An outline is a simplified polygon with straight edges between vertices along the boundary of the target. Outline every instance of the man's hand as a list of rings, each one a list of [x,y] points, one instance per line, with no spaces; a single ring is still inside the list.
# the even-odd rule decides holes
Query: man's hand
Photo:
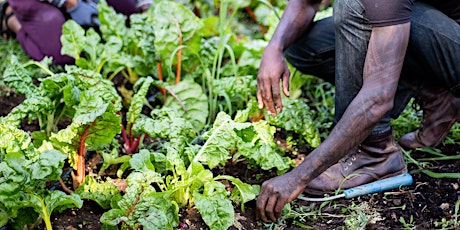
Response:
[[[260,67],[257,78],[257,96],[259,108],[262,109],[265,105],[270,115],[275,115],[282,110],[282,103],[280,89],[280,80],[282,79],[283,92],[287,96],[289,96],[289,82],[290,72],[287,66],[283,56],[282,50],[272,47],[269,44],[266,48],[263,55]]]
[[[306,184],[302,183],[299,178],[296,174],[291,172],[287,173],[264,182],[262,185],[260,193],[258,197],[257,204],[256,217],[261,220],[265,222],[271,221],[276,222],[281,215],[282,210],[285,205],[295,199],[303,192],[306,187]]]

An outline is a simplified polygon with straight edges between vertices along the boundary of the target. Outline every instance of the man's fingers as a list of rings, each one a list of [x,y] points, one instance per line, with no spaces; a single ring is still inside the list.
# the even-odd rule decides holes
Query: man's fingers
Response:
[[[277,219],[281,217],[283,208],[284,206],[287,202],[284,201],[284,199],[278,199],[276,205],[274,209],[274,213],[276,218]]]
[[[266,86],[268,87],[265,87],[262,93],[262,97],[265,107],[266,105],[267,111],[268,111],[270,115],[276,115],[275,104],[274,106],[273,98],[273,94],[272,89],[270,85]]]
[[[275,114],[276,114],[276,112],[272,97],[272,90],[270,82],[265,80],[261,80],[261,78],[257,78],[258,84],[258,89],[257,93],[258,103],[259,108],[262,109],[264,105],[270,115]]]
[[[288,97],[290,96],[289,91],[289,87],[290,71],[288,70],[285,72],[284,73],[282,79],[282,83],[284,95]]]
[[[277,196],[273,195],[271,196],[270,196],[265,208],[265,212],[268,217],[271,221],[275,222],[277,221],[277,217],[276,219],[274,211],[277,201]]]
[[[273,99],[274,100],[276,104],[276,108],[274,105],[274,109],[276,109],[277,107],[279,112],[282,110],[282,102],[280,88],[279,81],[275,82],[272,82],[271,87]],[[275,110],[275,115],[277,111]]]
[[[258,89],[257,91],[257,95],[258,105],[259,109],[263,109],[264,105],[263,98],[262,100],[261,90]]]
[[[258,199],[257,200],[256,207],[257,209],[256,214],[256,218],[261,220],[264,222],[268,222],[268,220],[265,214],[265,209],[267,201],[267,194],[262,191],[259,195]]]

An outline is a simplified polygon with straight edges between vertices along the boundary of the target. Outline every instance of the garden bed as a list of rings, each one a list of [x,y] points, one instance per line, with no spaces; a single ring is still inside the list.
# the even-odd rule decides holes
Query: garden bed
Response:
[[[441,228],[443,222],[445,227],[453,227],[456,218],[455,207],[458,199],[460,180],[456,179],[441,178],[437,179],[422,173],[412,174],[415,183],[406,187],[376,194],[362,196],[348,200],[344,199],[336,200],[327,204],[309,202],[298,200],[291,203],[292,212],[286,215],[291,218],[281,220],[275,224],[265,224],[255,220],[255,201],[248,202],[243,213],[239,208],[235,208],[235,225],[229,229],[305,229],[301,227],[309,226],[313,229],[336,229],[354,224],[361,225],[367,222],[366,229],[390,229],[411,228],[424,229]],[[53,213],[52,222],[54,229],[101,229],[100,217],[106,211],[93,201],[85,200],[82,208],[76,208],[68,209],[61,213]],[[249,184],[260,184],[271,177],[276,176],[276,172],[263,170],[255,168],[248,168],[244,161],[235,165],[223,167],[214,170],[215,175],[230,175],[236,177]],[[180,225],[175,229],[208,229],[207,225],[202,220],[196,209],[185,210],[183,208],[180,212]],[[457,172],[460,167],[460,160],[434,162],[431,169],[438,172],[453,173]],[[18,103],[22,101],[22,97],[13,94],[8,97],[0,97],[0,108],[3,116]],[[460,145],[448,145],[440,148],[442,152],[448,155],[460,155]],[[411,154],[415,159],[428,157],[431,155],[425,152],[419,151]],[[409,170],[416,169],[414,165],[409,165]],[[283,142],[282,138],[278,135],[278,141]],[[44,225],[38,228],[43,229]]]

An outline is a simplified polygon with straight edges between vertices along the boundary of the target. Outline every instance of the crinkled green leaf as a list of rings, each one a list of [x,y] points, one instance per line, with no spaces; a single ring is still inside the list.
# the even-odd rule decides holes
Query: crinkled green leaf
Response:
[[[29,116],[32,120],[36,118],[38,114],[49,114],[54,108],[53,104],[49,97],[39,95],[35,95],[30,97],[25,100],[20,104],[13,109],[5,118],[5,122],[18,127],[25,118]]]
[[[131,158],[131,156],[127,155],[125,155],[119,156],[119,149],[117,148],[113,148],[111,152],[110,150],[110,153],[105,152],[107,151],[102,151],[101,154],[103,159],[103,163],[100,169],[99,170],[99,174],[101,174],[108,168],[112,165],[118,164],[122,164],[129,161]]]
[[[243,182],[239,179],[231,176],[223,175],[222,176],[218,176],[214,178],[216,180],[223,179],[231,181],[235,186],[235,187],[232,191],[231,197],[230,197],[235,203],[240,204],[241,204],[243,212],[244,210],[244,204],[247,202],[255,199],[257,194],[258,194],[250,184],[247,184]]]
[[[182,36],[183,44],[190,46],[189,41],[193,41],[195,34],[203,25],[202,21],[189,9],[179,3],[172,1],[162,1],[155,5],[153,11],[149,11],[152,15],[150,18],[155,31],[155,48],[162,60],[169,60],[172,53],[179,45],[179,32]],[[184,59],[187,55],[187,49],[183,51]]]
[[[130,161],[130,164],[132,168],[138,171],[142,172],[151,171],[155,171],[155,168],[153,164],[151,158],[154,156],[149,151],[144,149],[145,150],[140,150],[139,153],[133,155]]]
[[[196,133],[194,128],[191,122],[185,118],[181,117],[181,113],[178,108],[163,108],[161,109],[156,109],[152,111],[152,118],[150,118],[142,115],[134,125],[133,129],[137,132],[147,133],[151,138],[160,138],[170,143],[170,145],[181,151],[183,149],[186,147],[187,143],[192,141],[196,137]]]
[[[6,85],[14,90],[18,94],[24,94],[27,96],[31,94],[38,87],[33,83],[33,79],[31,75],[23,66],[18,60],[15,55],[10,55],[7,61],[8,63],[3,75],[2,80]]]
[[[158,192],[156,192],[150,184],[151,182],[140,173],[131,173],[127,180],[129,185],[122,199],[118,201],[116,207],[103,214],[100,220],[104,224],[115,226],[123,222],[123,226],[133,229],[136,229],[142,225],[147,224],[150,226],[158,226],[158,229],[170,229],[178,225],[178,206],[174,203],[164,198],[165,194]],[[159,218],[152,220],[149,216],[153,215]]]
[[[181,112],[180,115],[187,119],[191,121],[196,130],[199,131],[204,127],[209,114],[207,97],[204,93],[201,86],[194,82],[189,80],[183,80],[179,84],[170,86],[168,88],[175,93],[181,102],[172,97],[168,97],[167,101],[166,101],[164,106],[177,109]],[[183,107],[185,107],[185,112],[183,108]]]
[[[237,123],[232,120],[230,116],[222,112],[217,115],[217,116],[212,128],[202,137],[207,141],[205,143],[196,156],[194,161],[206,162],[211,169],[215,167],[220,164],[225,164],[227,160],[231,158],[230,151],[234,151],[237,147],[238,137],[234,130],[242,130],[251,127],[251,123]]]
[[[25,206],[33,207],[35,212],[39,213],[45,222],[46,223],[51,223],[51,215],[55,210],[59,212],[66,209],[74,207],[81,208],[83,202],[77,194],[72,194],[68,195],[63,192],[58,190],[50,191],[45,190],[45,191],[41,193],[33,192],[28,192],[24,194],[24,200],[22,201],[22,205]]]
[[[293,131],[297,133],[303,137],[312,147],[317,147],[321,141],[319,132],[315,126],[312,118],[311,111],[307,104],[301,100],[293,99],[283,99],[283,110],[276,116],[267,116],[267,121],[271,124],[285,129],[289,131]]]
[[[154,80],[150,77],[140,79],[135,85],[134,88],[138,88],[137,92],[136,92],[132,98],[128,113],[127,114],[127,123],[128,133],[132,123],[133,125],[139,117],[142,111],[143,106],[146,101],[146,96],[150,87]]]
[[[103,182],[104,181],[98,181],[90,176],[86,176],[84,183],[78,187],[78,189],[74,192],[77,194],[83,199],[88,199],[92,200],[96,202],[104,209],[110,209],[110,204],[112,199],[116,199],[116,197],[121,195],[117,187],[111,182],[107,181]]]
[[[229,228],[233,224],[234,218],[234,211],[233,206],[230,200],[221,195],[213,194],[213,196],[208,196],[195,192],[194,195],[195,200],[195,204],[203,219],[205,223],[209,226],[211,230],[225,230]]]
[[[31,179],[36,180],[44,180],[45,178],[48,180],[57,180],[60,178],[62,169],[64,165],[64,162],[67,158],[67,156],[59,151],[55,150],[46,150],[41,153],[38,160],[34,162],[29,166],[31,171]]]
[[[83,51],[86,44],[85,32],[83,28],[74,21],[72,20],[67,20],[64,24],[62,28],[62,34],[60,39],[62,44],[61,54],[70,56],[78,60],[82,51]]]

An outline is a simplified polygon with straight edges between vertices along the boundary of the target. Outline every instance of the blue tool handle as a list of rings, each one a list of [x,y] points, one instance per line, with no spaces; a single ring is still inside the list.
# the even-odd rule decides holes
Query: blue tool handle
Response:
[[[351,198],[363,195],[375,193],[392,189],[397,188],[401,187],[399,186],[404,186],[411,185],[413,181],[412,177],[409,173],[405,173],[405,174],[400,175],[373,182],[371,183],[356,187],[348,189],[344,191],[345,197],[346,199]]]

